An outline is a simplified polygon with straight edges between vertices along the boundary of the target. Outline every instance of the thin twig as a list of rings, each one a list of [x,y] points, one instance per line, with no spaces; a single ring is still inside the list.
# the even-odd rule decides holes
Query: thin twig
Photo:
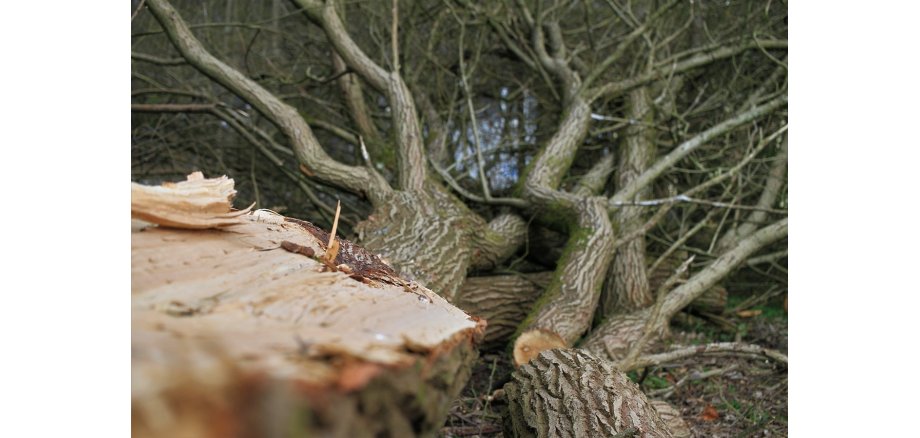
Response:
[[[700,355],[727,354],[735,356],[758,358],[768,358],[783,364],[788,364],[788,357],[780,352],[755,345],[730,342],[703,345],[678,348],[667,352],[643,356],[637,359],[632,366],[633,369],[640,368],[652,365],[658,365],[696,355]]]
[[[681,194],[673,197],[649,200],[637,201],[610,201],[610,205],[618,207],[621,206],[654,206],[671,203],[693,203],[722,208],[755,211],[761,211],[778,214],[788,214],[788,210],[785,210],[742,205],[700,199]]]
[[[133,13],[131,17],[131,21],[133,21],[143,7],[144,7],[146,0],[141,0],[138,6]]]
[[[727,367],[703,372],[697,372],[695,371],[682,378],[671,387],[650,391],[647,395],[651,397],[655,397],[668,398],[675,391],[684,385],[689,381],[696,381],[715,376],[721,375],[734,370],[738,368],[738,364],[734,364]]]
[[[432,167],[454,190],[462,196],[470,200],[475,202],[493,205],[505,205],[520,208],[526,208],[530,206],[530,203],[523,199],[517,198],[496,198],[486,199],[471,193],[461,187],[453,177],[436,163],[433,158],[429,156],[429,161]]]
[[[393,72],[398,74],[400,69],[398,49],[398,0],[392,0],[392,15],[391,32],[392,58]]]

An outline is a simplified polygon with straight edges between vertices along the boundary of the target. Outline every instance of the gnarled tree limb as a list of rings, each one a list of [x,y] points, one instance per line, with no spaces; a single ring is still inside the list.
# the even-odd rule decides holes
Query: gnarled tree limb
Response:
[[[372,202],[378,201],[392,190],[386,181],[371,174],[365,168],[346,165],[338,162],[330,157],[322,148],[313,134],[311,129],[295,109],[255,82],[209,53],[193,34],[179,14],[167,0],[149,0],[148,5],[153,14],[163,27],[170,40],[186,60],[197,69],[243,98],[276,124],[289,139],[299,161],[306,166],[321,180],[356,193],[368,195]]]
[[[321,24],[331,44],[346,63],[379,91],[385,93],[392,108],[393,126],[396,133],[400,188],[409,191],[422,191],[425,184],[427,169],[424,154],[424,146],[415,106],[411,93],[398,71],[388,72],[376,64],[355,42],[348,33],[336,10],[336,1],[330,0],[324,3],[314,0],[296,0],[298,4],[305,9],[306,13]]]

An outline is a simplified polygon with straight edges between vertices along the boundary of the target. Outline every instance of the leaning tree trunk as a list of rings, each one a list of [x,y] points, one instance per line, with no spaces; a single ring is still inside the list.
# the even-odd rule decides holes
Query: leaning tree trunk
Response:
[[[309,223],[262,210],[253,213],[231,210],[232,179],[204,180],[198,174],[188,181],[159,187],[132,186],[132,216],[149,221],[132,227],[132,430],[135,436],[433,436],[443,424],[450,405],[467,381],[485,328],[485,322],[469,316],[426,288],[402,278],[376,256],[342,239],[329,240],[329,234]]]
[[[627,242],[616,249],[616,254],[609,269],[602,295],[600,312],[605,316],[612,315],[616,312],[633,311],[647,307],[652,304],[653,300],[645,265],[646,251],[645,237],[640,237]],[[627,128],[625,146],[620,148],[618,167],[616,175],[617,187],[627,186],[646,170],[654,158],[655,152],[653,125],[654,119],[648,87],[640,87],[627,94],[628,117],[636,122]],[[621,234],[642,226],[645,207],[622,207],[613,214],[613,220]],[[639,201],[647,198],[650,187],[636,193],[634,200]]]

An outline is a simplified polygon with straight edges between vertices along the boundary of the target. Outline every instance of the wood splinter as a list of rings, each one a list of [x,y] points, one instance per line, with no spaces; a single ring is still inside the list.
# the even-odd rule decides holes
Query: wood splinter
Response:
[[[335,237],[341,210],[340,200],[337,205],[332,227],[327,239],[326,233],[314,225],[306,222],[289,218],[285,220],[298,224],[322,241],[327,240],[325,252],[320,256],[316,257],[316,251],[312,248],[287,241],[281,242],[281,249],[313,258],[322,263],[324,271],[341,272],[358,281],[371,284],[375,280],[403,287],[405,292],[416,294],[430,303],[434,302],[432,293],[415,282],[402,279],[388,266],[382,263],[377,256],[368,253],[363,249],[345,240],[341,242]]]
[[[281,248],[289,252],[303,255],[311,258],[315,256],[315,250],[311,247],[300,245],[286,240],[281,242]]]

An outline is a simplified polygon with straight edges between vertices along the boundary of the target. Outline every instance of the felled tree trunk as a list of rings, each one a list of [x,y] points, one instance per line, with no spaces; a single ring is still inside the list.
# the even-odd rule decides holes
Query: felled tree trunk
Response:
[[[545,351],[515,371],[510,382],[503,387],[510,406],[504,422],[506,435],[518,437],[568,437],[631,436],[647,438],[675,436],[657,410],[649,401],[638,386],[609,362],[580,349],[551,349]]]
[[[484,340],[484,347],[496,347],[507,342],[552,278],[552,271],[531,274],[486,276],[480,277],[467,277],[455,303],[461,309],[488,320],[488,326]]]
[[[486,325],[423,287],[401,278],[376,256],[340,238],[327,249],[329,234],[309,223],[260,210],[248,215],[228,210],[233,181],[198,179],[156,188],[133,185],[132,215],[159,222],[158,217],[167,215],[171,227],[132,224],[132,431],[135,436],[338,436],[433,436],[443,423],[450,404],[466,382]],[[198,228],[213,221],[212,229],[187,229],[186,221]]]

